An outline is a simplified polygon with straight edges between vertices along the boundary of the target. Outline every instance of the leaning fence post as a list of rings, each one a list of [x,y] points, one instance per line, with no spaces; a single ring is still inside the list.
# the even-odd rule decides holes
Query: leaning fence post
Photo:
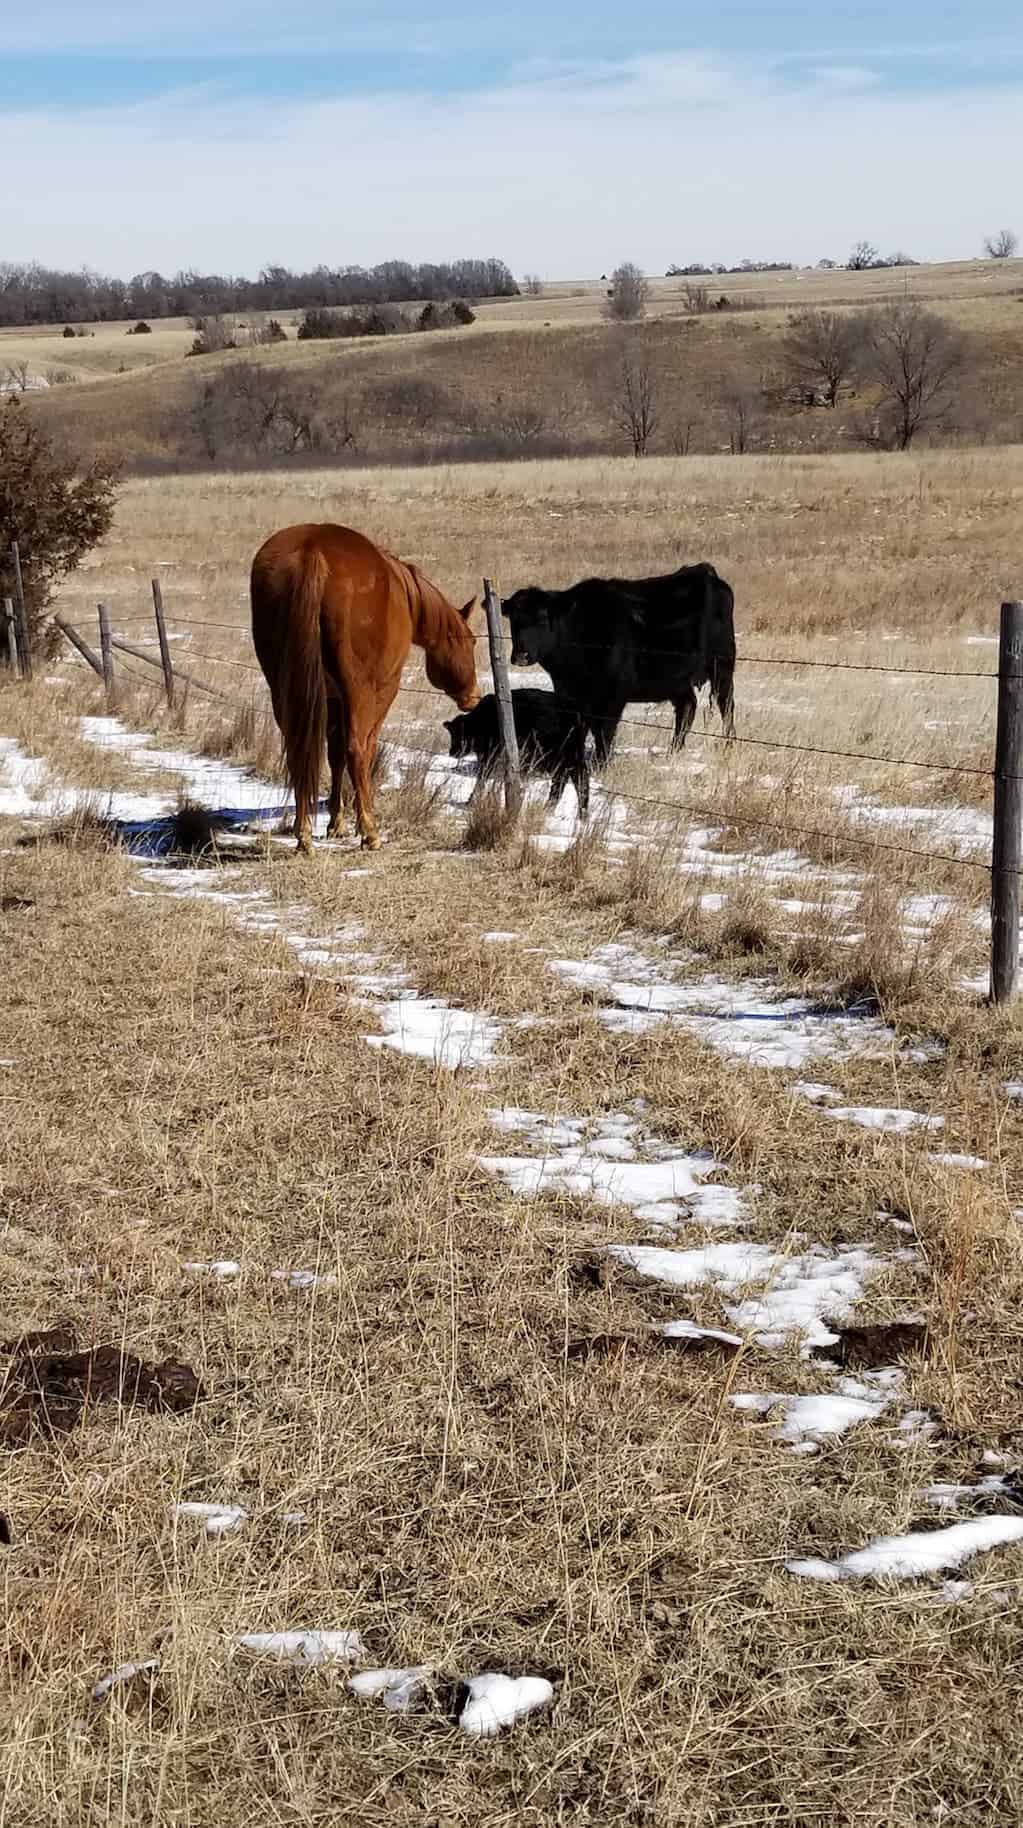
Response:
[[[15,540],[11,547],[15,584],[15,596],[14,603],[16,622],[16,634],[22,677],[30,680],[32,676],[32,658],[19,545]]]
[[[53,620],[55,625],[87,663],[100,677],[104,677],[103,665],[101,660],[76,631],[61,615],[55,613]]]
[[[157,631],[164,676],[167,704],[172,710],[174,705],[174,675],[166,630],[161,582],[155,577],[152,581],[152,593]]]
[[[519,752],[515,728],[511,689],[503,642],[500,598],[495,594],[490,579],[483,579],[483,585],[491,664],[503,752],[506,810],[510,818],[517,818],[522,806],[522,791]]]
[[[992,858],[992,895],[991,1000],[997,1004],[1008,1002],[1016,992],[1019,967],[1020,901],[1020,871],[1023,858],[1023,602],[1004,602],[1001,609]]]
[[[104,681],[108,704],[113,702],[115,691],[114,666],[109,615],[109,610],[105,604],[99,603],[98,608],[100,647]]]
[[[0,659],[6,658],[6,663],[12,676],[16,678],[20,670],[19,663],[15,613],[13,600],[9,596],[3,600],[3,641],[0,645]]]

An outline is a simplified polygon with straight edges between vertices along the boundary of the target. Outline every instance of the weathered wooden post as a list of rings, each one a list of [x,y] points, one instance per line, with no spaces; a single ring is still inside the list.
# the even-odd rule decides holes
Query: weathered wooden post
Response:
[[[98,607],[99,635],[103,675],[108,705],[112,705],[115,695],[114,665],[109,614],[106,604],[100,603]]]
[[[14,605],[16,621],[16,632],[22,677],[30,680],[32,676],[32,657],[19,546],[18,541],[13,541],[11,551],[15,582],[15,592]]]
[[[100,677],[105,677],[102,661],[68,622],[60,614],[55,614],[53,618],[55,626],[63,633],[68,641]]]
[[[3,600],[2,625],[0,632],[0,663],[6,664],[10,671],[12,677],[16,678],[20,672],[14,602],[12,598],[8,597]]]
[[[166,630],[161,581],[155,577],[152,581],[152,592],[160,652],[163,669],[167,705],[171,710],[174,705],[174,676]]]
[[[1020,872],[1023,859],[1023,602],[1004,602],[1001,609],[996,750],[995,760],[991,916],[991,1000],[996,1004],[1006,1003],[1016,994],[1019,966],[1020,902]]]
[[[483,586],[491,665],[503,751],[506,811],[510,819],[516,819],[521,811],[522,791],[519,753],[515,727],[510,683],[503,641],[500,600],[488,579],[483,579]]]

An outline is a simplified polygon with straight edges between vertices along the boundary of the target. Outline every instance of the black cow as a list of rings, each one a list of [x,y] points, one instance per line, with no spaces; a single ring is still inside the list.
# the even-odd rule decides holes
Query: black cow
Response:
[[[558,803],[569,780],[575,787],[581,817],[587,817],[589,804],[589,772],[586,755],[586,728],[582,719],[550,692],[533,688],[516,690],[512,694],[513,716],[523,772],[552,776],[549,804]],[[495,772],[502,750],[496,697],[490,693],[471,711],[444,722],[450,737],[452,757],[476,756],[479,761],[479,784]]]
[[[633,580],[590,578],[559,592],[527,587],[511,595],[502,606],[511,626],[513,665],[541,664],[550,675],[559,698],[577,710],[594,737],[598,765],[608,760],[626,704],[671,702],[676,712],[672,748],[682,748],[696,713],[698,689],[709,683],[729,740],[734,736],[734,695],[735,646],[732,590],[709,563],[699,563],[661,577]]]

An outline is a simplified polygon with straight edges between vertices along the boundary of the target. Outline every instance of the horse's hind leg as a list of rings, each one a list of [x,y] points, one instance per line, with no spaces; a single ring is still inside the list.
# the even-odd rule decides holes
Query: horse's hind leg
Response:
[[[342,783],[346,760],[345,721],[343,704],[339,698],[329,695],[327,707],[327,743],[331,780],[328,813],[327,838],[338,838],[344,835],[344,815],[342,799]]]
[[[355,804],[356,826],[363,848],[373,850],[379,848],[380,836],[374,813],[373,782],[373,767],[377,749],[379,731],[389,707],[385,706],[372,725],[367,728],[361,727],[358,718],[350,713],[346,748],[348,772],[352,783]]]

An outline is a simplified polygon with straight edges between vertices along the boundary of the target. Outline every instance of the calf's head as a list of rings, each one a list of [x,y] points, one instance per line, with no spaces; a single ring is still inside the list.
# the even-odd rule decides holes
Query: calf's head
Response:
[[[465,714],[444,722],[444,727],[450,736],[450,758],[462,758],[472,753],[469,735],[469,717]]]

